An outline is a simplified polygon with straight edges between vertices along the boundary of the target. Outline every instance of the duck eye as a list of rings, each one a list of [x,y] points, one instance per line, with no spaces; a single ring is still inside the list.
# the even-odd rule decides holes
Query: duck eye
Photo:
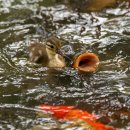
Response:
[[[52,45],[49,46],[53,49],[55,47]]]
[[[49,48],[54,49],[56,47],[53,45],[49,42],[46,43],[46,44]]]

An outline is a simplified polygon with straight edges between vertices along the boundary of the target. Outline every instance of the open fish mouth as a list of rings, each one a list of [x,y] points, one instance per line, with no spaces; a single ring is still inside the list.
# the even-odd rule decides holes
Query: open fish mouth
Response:
[[[87,53],[84,53],[75,58],[73,63],[73,67],[78,69],[79,71],[86,72],[95,72],[96,71],[99,64],[99,59],[97,55],[93,53],[85,52]]]

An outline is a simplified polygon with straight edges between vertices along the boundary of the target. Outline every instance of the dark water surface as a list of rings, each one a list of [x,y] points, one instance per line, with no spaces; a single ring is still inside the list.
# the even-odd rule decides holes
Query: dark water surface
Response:
[[[60,105],[72,105],[78,108],[95,114],[99,116],[99,119],[102,123],[110,125],[121,130],[130,130],[130,44],[130,8],[128,7],[128,3],[122,3],[113,8],[109,8],[99,12],[79,12],[74,10],[62,3],[58,2],[57,3],[53,0],[0,0],[0,125],[0,129],[23,130],[31,128],[34,124],[40,124],[44,122],[44,130],[53,130],[59,128],[59,121],[45,114],[45,117],[37,120],[34,108],[36,108],[39,104]],[[63,40],[63,50],[68,56],[72,57],[77,53],[83,50],[89,50],[99,55],[101,63],[98,72],[91,74],[80,74],[75,70],[67,66],[64,70],[53,70],[29,63],[27,57],[27,52],[26,48],[30,40],[42,40],[51,35],[51,34],[55,34]]]

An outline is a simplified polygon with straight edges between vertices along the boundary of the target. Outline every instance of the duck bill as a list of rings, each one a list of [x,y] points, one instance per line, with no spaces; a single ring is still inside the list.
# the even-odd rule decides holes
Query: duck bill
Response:
[[[95,72],[97,70],[99,63],[99,59],[97,55],[93,53],[85,52],[87,53],[84,53],[80,55],[74,59],[73,66],[74,68],[80,70],[78,71],[87,72]]]

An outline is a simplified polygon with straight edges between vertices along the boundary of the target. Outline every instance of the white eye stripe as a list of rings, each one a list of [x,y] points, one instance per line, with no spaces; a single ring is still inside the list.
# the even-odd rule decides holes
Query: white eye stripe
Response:
[[[56,45],[50,42],[47,42],[46,45],[56,47]]]
[[[49,42],[48,42],[45,44],[50,46],[53,45]]]
[[[55,48],[57,47],[53,44],[49,42],[47,42],[46,45],[50,48]]]

